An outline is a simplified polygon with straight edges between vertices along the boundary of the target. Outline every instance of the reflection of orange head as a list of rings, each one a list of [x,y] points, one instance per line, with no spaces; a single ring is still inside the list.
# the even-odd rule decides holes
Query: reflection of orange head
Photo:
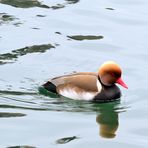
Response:
[[[113,112],[109,113],[108,112],[98,115],[96,119],[97,123],[99,123],[100,127],[100,136],[106,138],[113,138],[117,135],[115,134],[118,128],[119,123],[118,122],[118,114],[115,112]]]
[[[113,138],[117,135],[115,133],[118,127],[118,125],[114,126],[116,125],[112,125],[102,124],[100,126],[100,136],[106,138]]]

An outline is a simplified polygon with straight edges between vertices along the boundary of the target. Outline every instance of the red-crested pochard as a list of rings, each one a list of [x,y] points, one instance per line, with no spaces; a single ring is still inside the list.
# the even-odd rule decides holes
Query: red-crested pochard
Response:
[[[118,87],[115,83],[119,84],[125,88],[128,88],[121,78],[121,73],[122,73],[121,69],[119,65],[112,61],[108,61],[101,65],[101,66],[98,71],[99,72],[83,72],[75,73],[58,77],[53,78],[44,84],[43,85],[44,88],[51,92],[59,94],[65,97],[77,100],[84,100],[100,102],[107,102],[117,100],[121,95],[120,89]]]

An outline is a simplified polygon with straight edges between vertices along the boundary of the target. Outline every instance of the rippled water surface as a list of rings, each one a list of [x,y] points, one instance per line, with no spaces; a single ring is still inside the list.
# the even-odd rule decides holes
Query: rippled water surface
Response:
[[[148,44],[147,40],[148,36],[148,22],[147,18],[148,10],[148,1],[144,0],[75,0],[4,0],[0,0],[0,140],[0,148],[12,148],[16,147],[31,148],[47,148],[52,147],[75,148],[80,148],[83,146],[86,148],[106,148],[110,147],[119,148],[147,148],[148,142],[148,112],[147,103],[148,105],[147,92],[148,54],[147,50]],[[127,90],[121,88],[122,94],[121,101],[102,104],[91,103],[82,101],[76,101],[59,97],[49,93],[40,87],[47,80],[52,77],[70,73],[74,71],[97,71],[100,64],[107,60],[114,60],[120,64],[123,70],[123,78],[130,88]]]

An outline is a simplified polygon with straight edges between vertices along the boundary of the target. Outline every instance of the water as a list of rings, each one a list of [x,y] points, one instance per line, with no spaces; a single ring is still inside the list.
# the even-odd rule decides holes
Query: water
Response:
[[[126,0],[122,1],[114,0],[95,0],[91,1],[87,0],[44,0],[40,1],[34,0],[0,0],[0,11],[0,133],[0,148],[12,147],[33,147],[40,148],[57,147],[72,148],[85,146],[87,148],[93,147],[94,148],[100,147],[105,148],[109,147],[122,148],[128,147],[133,148],[146,148],[148,144],[147,137],[148,137],[147,100],[147,85],[148,81],[146,74],[148,71],[147,67],[148,57],[147,48],[148,44],[147,40],[148,34],[147,8],[148,2],[143,0]],[[121,88],[122,94],[121,101],[103,104],[97,104],[81,101],[76,101],[63,98],[49,94],[43,90],[38,91],[39,86],[52,77],[77,71],[97,71],[100,64],[107,60],[114,60],[120,64],[123,70],[123,78],[130,88],[127,90]]]

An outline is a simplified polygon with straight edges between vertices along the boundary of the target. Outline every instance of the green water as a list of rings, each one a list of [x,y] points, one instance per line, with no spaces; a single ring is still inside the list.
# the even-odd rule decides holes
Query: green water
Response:
[[[86,148],[106,148],[110,147],[117,148],[147,148],[148,142],[148,120],[147,115],[148,111],[147,104],[147,85],[148,81],[147,76],[148,70],[147,66],[148,60],[148,55],[147,50],[148,44],[147,40],[148,36],[148,25],[147,16],[148,2],[144,0],[126,0],[122,1],[114,0],[53,0],[44,0],[40,1],[36,0],[0,0],[0,140],[0,148],[13,148],[17,147],[26,148],[30,147],[41,148],[57,147],[72,148],[80,148],[83,146]],[[97,71],[100,65],[107,60],[113,60],[120,64],[123,70],[123,79],[128,84],[129,90],[121,88],[122,96],[120,101],[102,104],[93,103],[82,101],[77,101],[64,98],[50,94],[39,87],[50,78],[61,75],[71,73],[75,71]]]

